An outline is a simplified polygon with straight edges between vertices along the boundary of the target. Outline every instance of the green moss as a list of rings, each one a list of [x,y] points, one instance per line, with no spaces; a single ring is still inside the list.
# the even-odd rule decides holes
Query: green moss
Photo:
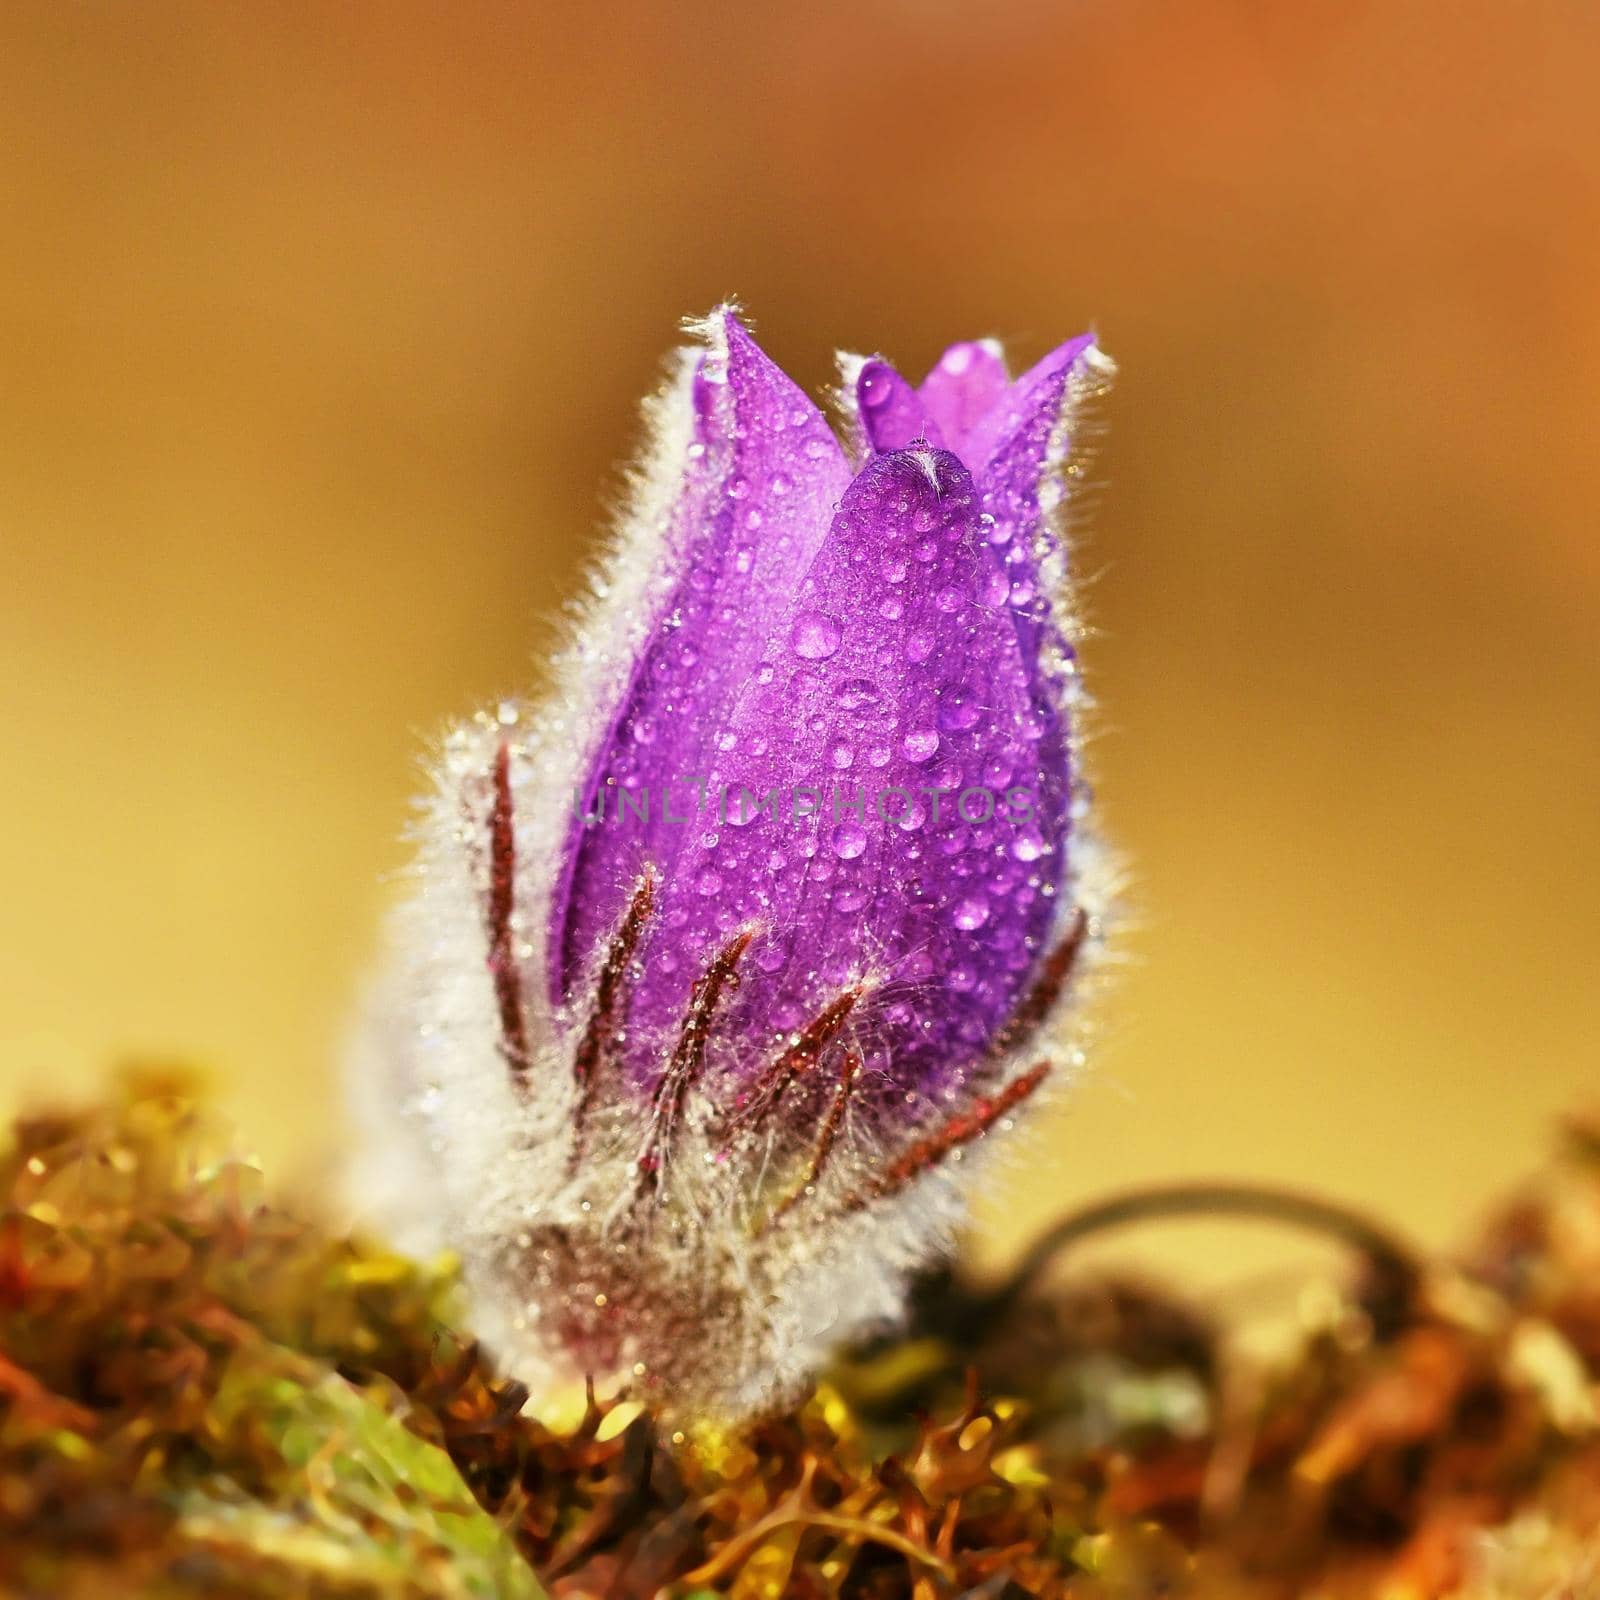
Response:
[[[951,1275],[925,1286],[908,1336],[853,1355],[805,1406],[736,1435],[663,1436],[650,1417],[592,1398],[581,1420],[556,1427],[465,1338],[449,1263],[421,1265],[335,1234],[268,1201],[260,1175],[178,1087],[146,1083],[102,1109],[23,1121],[0,1163],[0,1591],[22,1595],[502,1597],[579,1594],[1118,1597],[1371,1593],[1383,1583],[1426,1595],[1467,1579],[1474,1548],[1548,1569],[1552,1551],[1585,1549],[1600,1517],[1594,1398],[1600,1366],[1600,1286],[1584,1244],[1600,1231],[1600,1142],[1575,1140],[1568,1160],[1501,1216],[1472,1263],[1415,1265],[1359,1226],[1344,1230],[1368,1269],[1354,1285],[1318,1284],[1300,1333],[1269,1368],[1240,1369],[1219,1329],[1166,1289],[1094,1280],[1051,1292],[979,1294]],[[1516,1532],[1485,1543],[1475,1530],[1497,1522]],[[1315,1209],[1300,1201],[1280,1208],[1303,1223]],[[1147,1196],[1115,1216],[1159,1210]]]

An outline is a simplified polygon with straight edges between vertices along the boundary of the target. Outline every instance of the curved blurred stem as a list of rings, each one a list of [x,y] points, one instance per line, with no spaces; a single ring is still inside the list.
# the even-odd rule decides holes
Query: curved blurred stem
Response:
[[[1367,1259],[1385,1306],[1402,1321],[1409,1320],[1419,1301],[1424,1272],[1422,1257],[1390,1230],[1360,1212],[1339,1203],[1272,1186],[1230,1182],[1184,1182],[1134,1190],[1096,1202],[1059,1220],[1031,1245],[1008,1280],[983,1302],[986,1316],[1005,1311],[1026,1294],[1044,1270],[1061,1253],[1089,1237],[1129,1223],[1199,1217],[1259,1220],[1283,1224],[1331,1237],[1357,1250]]]

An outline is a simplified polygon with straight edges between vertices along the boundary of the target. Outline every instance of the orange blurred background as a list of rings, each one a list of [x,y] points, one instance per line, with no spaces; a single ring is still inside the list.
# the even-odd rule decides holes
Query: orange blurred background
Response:
[[[1024,363],[1090,322],[1121,363],[1088,544],[1102,818],[1136,867],[1128,961],[1091,1079],[1047,1115],[1033,1159],[987,1207],[986,1242],[999,1250],[1078,1197],[1145,1179],[1209,1173],[1287,1180],[1367,1203],[1440,1242],[1544,1150],[1553,1119],[1595,1089],[1600,868],[1600,455],[1594,446],[1600,371],[1600,13],[1582,0],[1116,0],[863,0],[840,5],[153,3],[135,7],[19,0],[0,11],[3,622],[0,638],[0,1099],[89,1092],[119,1058],[174,1054],[208,1065],[249,1138],[286,1177],[317,1170],[339,1145],[336,1044],[374,936],[424,732],[529,680],[548,619],[574,587],[677,318],[737,292],[770,351],[812,389],[830,380],[833,347],[878,348],[919,372],[951,338],[998,332]]]

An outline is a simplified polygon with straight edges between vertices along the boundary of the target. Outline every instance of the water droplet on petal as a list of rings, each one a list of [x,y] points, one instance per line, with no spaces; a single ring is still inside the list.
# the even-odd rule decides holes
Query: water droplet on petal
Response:
[[[942,690],[938,710],[938,720],[940,728],[951,732],[962,731],[975,727],[981,717],[981,708],[977,697],[969,687],[957,684],[946,684]]]
[[[879,686],[867,678],[854,678],[843,681],[834,691],[837,702],[846,709],[857,709],[873,703],[880,698]]]
[[[791,630],[790,641],[795,654],[806,660],[826,660],[836,653],[842,641],[842,629],[835,619],[819,611],[804,611],[797,617]]]
[[[902,750],[907,760],[916,763],[924,762],[932,757],[939,745],[939,734],[933,729],[923,728],[908,732],[902,740]]]
[[[848,820],[835,828],[832,837],[832,848],[835,855],[843,860],[851,860],[860,856],[866,850],[868,838],[864,830],[858,825]]]
[[[760,796],[754,795],[740,785],[729,791],[725,797],[723,811],[724,820],[729,827],[744,828],[761,814]]]
[[[980,928],[989,920],[990,910],[988,902],[983,896],[975,894],[965,897],[957,902],[953,911],[953,921],[958,928],[970,931]]]
[[[927,809],[920,800],[913,798],[897,819],[897,825],[903,832],[912,833],[921,828],[927,818]]]

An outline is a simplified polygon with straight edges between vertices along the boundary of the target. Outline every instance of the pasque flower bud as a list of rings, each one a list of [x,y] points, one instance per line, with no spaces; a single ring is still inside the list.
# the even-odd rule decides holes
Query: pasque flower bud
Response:
[[[534,1388],[585,1375],[624,1381],[676,1411],[736,1416],[788,1396],[836,1342],[895,1316],[907,1273],[937,1251],[960,1212],[963,1160],[1072,1056],[1069,995],[1098,939],[1106,872],[1087,831],[1075,731],[1080,700],[1064,535],[1077,415],[1112,370],[1090,337],[1070,341],[1013,382],[992,342],[955,345],[917,388],[880,360],[843,359],[844,442],[726,307],[702,323],[649,412],[651,455],[543,699],[502,705],[447,737],[420,825],[418,869],[356,1063],[364,1194],[400,1231],[459,1249],[483,1333]]]

